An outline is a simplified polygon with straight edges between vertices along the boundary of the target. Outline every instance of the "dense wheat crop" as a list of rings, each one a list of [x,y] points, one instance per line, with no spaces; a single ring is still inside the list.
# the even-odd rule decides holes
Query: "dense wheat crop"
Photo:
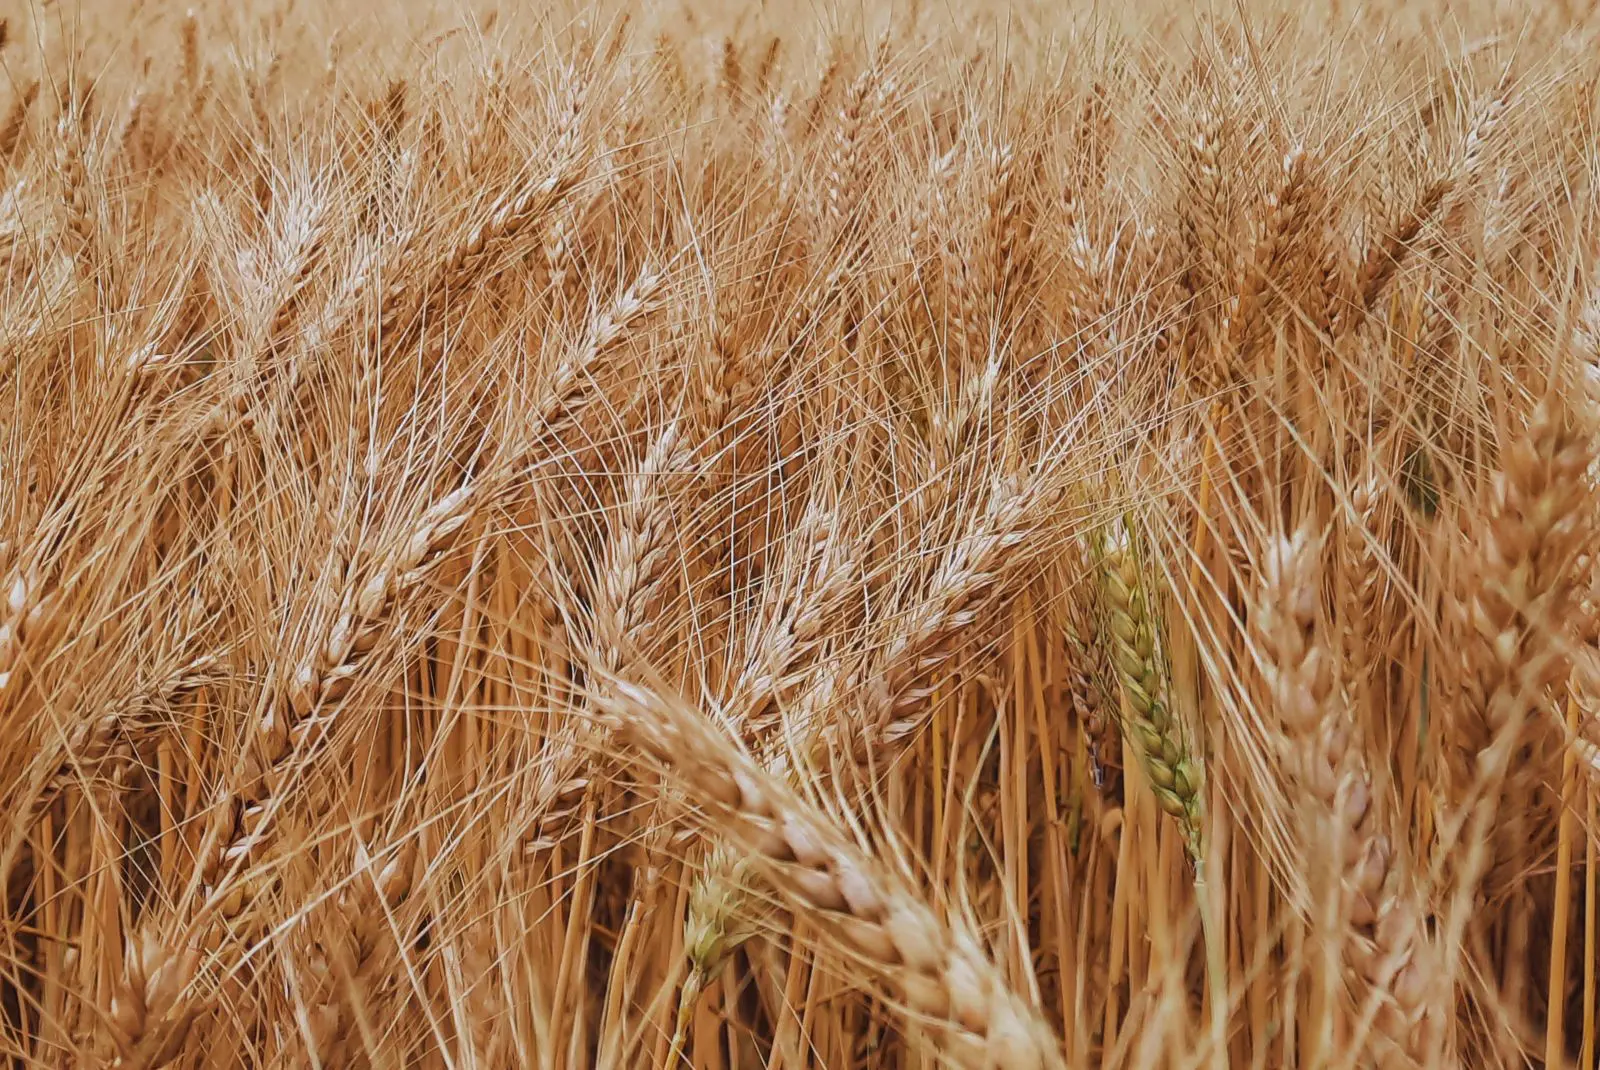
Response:
[[[1600,927],[1600,21],[1577,4],[1256,2],[1201,12],[1159,4],[626,4],[595,9],[311,0],[251,4],[16,0],[0,27],[0,1060],[14,1067],[735,1068],[1596,1068]]]

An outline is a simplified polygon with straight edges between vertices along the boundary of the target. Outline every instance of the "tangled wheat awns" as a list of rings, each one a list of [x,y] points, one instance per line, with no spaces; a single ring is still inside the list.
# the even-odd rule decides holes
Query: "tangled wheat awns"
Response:
[[[481,4],[119,6],[83,0],[9,9],[0,44],[0,1060],[24,1067],[785,1068],[1595,1067],[1600,1050],[1600,228],[1593,195],[1600,21],[1570,5],[1246,3],[1208,17],[1151,3],[725,8],[713,0],[532,11]]]

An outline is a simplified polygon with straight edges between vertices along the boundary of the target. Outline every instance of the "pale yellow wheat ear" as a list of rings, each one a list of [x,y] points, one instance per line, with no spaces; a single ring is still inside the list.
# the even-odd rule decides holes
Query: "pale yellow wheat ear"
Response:
[[[1489,820],[1532,707],[1542,689],[1565,677],[1569,663],[1564,648],[1581,588],[1573,567],[1600,523],[1588,477],[1595,450],[1567,411],[1547,400],[1535,409],[1525,431],[1517,431],[1488,487],[1482,512],[1471,521],[1480,541],[1464,554],[1462,579],[1472,590],[1459,610],[1465,643],[1460,655],[1464,689],[1460,740],[1473,764],[1469,800],[1480,826]]]
[[[679,996],[674,1045],[680,1047],[697,1001],[708,985],[724,970],[734,950],[762,930],[756,914],[765,912],[763,901],[749,888],[751,861],[728,844],[718,844],[694,876],[686,907],[684,949],[689,968]]]
[[[716,822],[759,863],[774,890],[791,906],[827,931],[850,961],[871,972],[914,1017],[942,1035],[945,1054],[961,1065],[979,1067],[1044,1067],[1064,1065],[1050,1030],[1013,992],[983,950],[975,934],[955,918],[942,922],[893,870],[862,851],[850,837],[747,757],[703,715],[663,689],[623,679],[600,679],[597,701],[620,735],[683,783],[705,818]]]
[[[1353,969],[1364,985],[1356,989],[1356,1008],[1374,1019],[1383,1044],[1376,1045],[1380,1057],[1393,1061],[1395,1051],[1426,1065],[1437,1039],[1435,1015],[1441,974],[1435,949],[1426,930],[1426,902],[1418,893],[1414,868],[1394,839],[1395,827],[1382,786],[1374,783],[1349,698],[1337,688],[1336,657],[1326,638],[1327,617],[1321,606],[1320,539],[1306,527],[1278,538],[1265,548],[1252,624],[1267,691],[1279,721],[1280,756],[1299,812],[1301,849],[1305,851],[1317,920],[1338,959]],[[1320,1057],[1332,1057],[1331,1038],[1323,1036],[1319,1046]]]

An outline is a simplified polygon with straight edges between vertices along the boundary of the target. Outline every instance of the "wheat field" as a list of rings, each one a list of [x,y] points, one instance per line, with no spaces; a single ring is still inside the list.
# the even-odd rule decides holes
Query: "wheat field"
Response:
[[[0,1047],[6,1067],[774,1070],[1227,1070],[1497,1067],[1596,1070],[1600,994],[1600,16],[1582,2],[1247,0],[1218,5],[882,0],[830,6],[678,0],[561,4],[9,0],[0,27]]]

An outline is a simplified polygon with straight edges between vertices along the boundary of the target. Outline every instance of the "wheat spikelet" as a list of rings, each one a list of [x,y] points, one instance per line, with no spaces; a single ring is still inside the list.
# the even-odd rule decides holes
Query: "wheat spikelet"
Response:
[[[806,677],[806,671],[826,639],[844,631],[849,620],[848,609],[860,571],[860,550],[841,529],[839,511],[818,499],[811,500],[787,540],[794,564],[779,569],[786,585],[772,585],[774,603],[769,620],[752,639],[747,657],[732,688],[732,715],[747,742],[769,737],[781,721],[784,705],[795,698]]]
[[[624,337],[627,331],[659,307],[665,276],[662,271],[647,267],[641,271],[628,288],[622,291],[608,307],[596,309],[579,344],[556,360],[539,382],[532,408],[534,419],[529,421],[537,428],[537,441],[542,444],[559,443],[574,431],[578,416],[594,393],[594,372],[596,363]]]
[[[670,565],[669,529],[674,491],[673,478],[688,474],[693,452],[685,442],[676,421],[669,421],[654,437],[638,471],[629,475],[623,490],[613,536],[601,560],[594,599],[594,653],[600,665],[608,672],[617,672],[627,646],[638,643],[645,624],[660,610],[659,602]]]
[[[1120,767],[1120,747],[1116,746],[1118,721],[1108,689],[1111,675],[1103,646],[1095,641],[1098,631],[1093,623],[1093,594],[1077,590],[1066,599],[1062,611],[1068,663],[1065,667],[1067,677],[1064,686],[1084,735],[1091,774],[1097,789],[1105,790],[1110,774]],[[1070,583],[1080,585],[1093,575],[1075,543],[1067,548],[1066,561],[1072,576]]]
[[[580,637],[588,670],[605,674],[617,673],[629,651],[648,645],[649,626],[658,618],[671,564],[670,541],[675,488],[672,484],[690,473],[695,452],[684,442],[677,421],[668,421],[653,437],[637,471],[625,480],[619,505],[610,524],[591,592],[590,635]],[[582,760],[598,726],[586,719],[571,726],[558,743],[552,740],[552,754],[539,785],[541,822],[529,849],[552,843],[551,833],[568,822],[594,780],[581,775]]]
[[[109,1022],[118,1053],[113,1065],[130,1069],[160,1067],[170,1062],[183,1046],[197,1011],[193,996],[188,990],[195,978],[202,952],[198,946],[172,947],[163,936],[148,930],[131,934],[127,940],[122,972],[111,1000]]]
[[[1528,709],[1544,686],[1560,678],[1567,667],[1560,640],[1576,588],[1572,565],[1579,548],[1585,546],[1595,526],[1593,507],[1584,487],[1592,456],[1584,438],[1560,411],[1543,404],[1534,413],[1526,432],[1510,443],[1489,491],[1475,560],[1468,564],[1473,593],[1462,605],[1467,644],[1462,651],[1465,711],[1471,720],[1478,775],[1492,790],[1509,766]]]
[[[1284,156],[1278,186],[1268,197],[1256,244],[1246,265],[1239,294],[1235,297],[1226,318],[1228,347],[1238,349],[1247,342],[1247,334],[1259,320],[1263,301],[1275,295],[1270,288],[1293,253],[1295,243],[1302,240],[1308,221],[1316,210],[1309,188],[1308,164],[1303,146],[1295,145]]]
[[[1003,325],[1020,298],[1030,264],[1030,228],[1023,212],[1025,193],[1023,176],[1019,175],[1015,149],[1008,145],[1000,145],[993,151],[991,165],[993,173],[988,201],[988,262],[992,265],[988,285],[996,304],[993,317],[996,325]]]
[[[1048,514],[1054,502],[1047,474],[1034,474],[1031,479],[998,483],[971,532],[957,538],[929,578],[925,598],[909,608],[909,615],[897,622],[896,633],[877,656],[867,678],[863,712],[863,744],[869,747],[901,743],[922,725],[922,711],[944,665],[955,655],[958,636],[966,632],[993,600],[1005,593],[1005,567],[1014,567],[1016,550],[1037,534],[1038,518]]]

